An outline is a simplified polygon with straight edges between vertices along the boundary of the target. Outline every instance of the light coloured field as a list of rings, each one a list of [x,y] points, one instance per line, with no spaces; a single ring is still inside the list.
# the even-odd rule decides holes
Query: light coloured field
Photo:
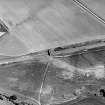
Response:
[[[103,18],[105,19],[105,10],[104,12],[105,8],[105,0],[84,0],[86,4],[98,14]]]
[[[55,48],[55,47],[67,45],[94,39],[97,38],[104,38],[105,32],[105,26],[103,25],[86,12],[81,9],[71,0],[52,0],[54,1],[48,0],[21,0],[0,0],[0,16],[9,28],[10,32],[0,40],[0,54],[7,55],[20,55],[43,50],[50,48]]]

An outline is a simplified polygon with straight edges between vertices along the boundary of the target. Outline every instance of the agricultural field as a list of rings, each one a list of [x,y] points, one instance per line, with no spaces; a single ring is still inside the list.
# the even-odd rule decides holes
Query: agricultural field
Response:
[[[105,17],[104,8],[105,3],[104,0],[67,0],[4,0],[0,0],[0,105],[104,105],[105,103]]]

